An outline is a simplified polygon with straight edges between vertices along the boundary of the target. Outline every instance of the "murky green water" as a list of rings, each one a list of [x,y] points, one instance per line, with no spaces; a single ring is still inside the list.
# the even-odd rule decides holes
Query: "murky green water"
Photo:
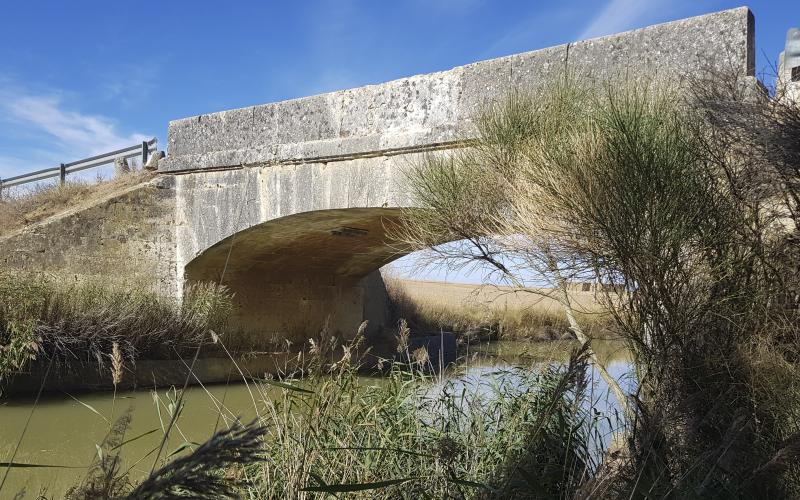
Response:
[[[133,419],[125,437],[130,439],[143,434],[147,435],[125,445],[122,466],[124,470],[130,469],[134,478],[145,476],[153,465],[154,449],[158,448],[169,419],[169,405],[174,399],[175,391],[161,390],[156,393],[148,391],[118,393],[115,400],[109,392],[71,396],[64,394],[43,396],[32,414],[33,398],[15,399],[0,402],[0,462],[9,460],[29,417],[30,421],[14,461],[18,463],[56,465],[64,468],[12,468],[0,494],[0,498],[12,498],[19,492],[24,492],[24,498],[35,498],[44,491],[48,497],[59,498],[68,487],[80,482],[97,453],[96,445],[102,442],[109,429],[109,422],[130,408]],[[184,398],[185,407],[177,426],[164,449],[169,453],[186,441],[203,442],[217,429],[222,428],[232,416],[217,409],[222,405],[246,421],[256,416],[256,407],[245,384],[188,388]],[[566,361],[571,345],[558,343],[538,344],[523,342],[501,341],[470,348],[467,356],[444,376],[469,380],[487,376],[500,368]],[[623,386],[632,384],[627,374],[630,366],[625,351],[616,343],[595,344],[596,351],[612,375],[623,380]],[[605,392],[605,384],[599,379],[597,385],[598,394]],[[269,388],[274,396],[282,389]],[[0,480],[6,471],[5,467],[0,467]],[[466,383],[468,388],[480,385]],[[371,379],[377,384],[381,379]]]

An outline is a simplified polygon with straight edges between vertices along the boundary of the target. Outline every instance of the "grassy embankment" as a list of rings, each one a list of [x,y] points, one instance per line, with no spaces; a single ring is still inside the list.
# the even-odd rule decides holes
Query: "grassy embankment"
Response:
[[[22,187],[16,192],[4,192],[0,200],[0,237],[64,212],[100,199],[117,191],[143,183],[154,176],[152,172],[141,170],[117,176],[109,180],[93,183],[82,181],[69,181],[63,186],[51,183],[45,183],[33,184],[31,188]]]
[[[130,365],[139,357],[170,358],[186,352],[208,338],[209,329],[221,330],[231,306],[231,296],[224,288],[209,284],[199,284],[189,289],[182,303],[155,293],[146,287],[127,283],[109,283],[89,279],[80,282],[68,281],[56,276],[42,273],[25,273],[0,270],[0,388],[14,372],[23,371],[33,360],[63,370],[89,365],[102,369],[111,364],[112,352],[116,347],[123,361]]]
[[[174,358],[205,338],[209,329],[219,329],[227,318],[231,300],[230,294],[222,288],[202,283],[189,289],[182,303],[154,292],[145,282],[127,280],[123,277],[84,277],[81,281],[49,273],[24,272],[13,269],[0,269],[0,391],[13,373],[25,370],[33,362],[65,371],[78,367],[93,366],[102,371],[109,364],[114,345],[128,365],[139,358]],[[53,217],[71,213],[146,182],[155,175],[151,172],[139,170],[98,182],[70,181],[63,186],[53,183],[41,183],[4,193],[0,201],[0,237],[7,236]]]

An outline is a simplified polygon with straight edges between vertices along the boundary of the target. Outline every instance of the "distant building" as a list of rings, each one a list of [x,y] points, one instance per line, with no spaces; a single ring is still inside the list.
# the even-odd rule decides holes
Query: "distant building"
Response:
[[[779,94],[788,99],[792,99],[796,102],[800,103],[800,28],[790,28],[787,33],[785,49],[780,56],[777,87]]]

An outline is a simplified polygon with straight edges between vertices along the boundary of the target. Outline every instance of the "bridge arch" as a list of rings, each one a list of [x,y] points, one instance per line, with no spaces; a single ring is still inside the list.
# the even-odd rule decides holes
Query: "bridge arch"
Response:
[[[386,229],[399,222],[402,208],[361,207],[308,211],[277,218],[238,231],[205,250],[186,264],[184,272],[186,283],[201,281],[221,282],[234,293],[234,308],[231,327],[252,335],[266,336],[275,340],[288,339],[299,343],[320,331],[327,322],[332,333],[346,337],[352,335],[364,319],[369,320],[368,334],[379,330],[388,322],[387,295],[378,268],[408,253],[389,243]]]
[[[402,172],[405,164],[430,151],[463,148],[475,135],[474,112],[514,90],[535,87],[560,73],[565,63],[600,80],[619,75],[666,75],[679,81],[699,71],[736,71],[755,92],[753,16],[745,7],[581,42],[543,49],[365,87],[170,121],[167,156],[157,167],[162,174],[174,174],[174,196],[173,218],[163,225],[157,250],[175,243],[163,258],[170,293],[179,296],[185,281],[219,278],[228,261],[223,281],[238,295],[235,319],[242,327],[283,332],[290,337],[303,335],[321,322],[324,309],[332,311],[334,329],[351,332],[361,318],[374,319],[366,311],[374,294],[366,292],[372,271],[400,255],[385,242],[377,221],[396,216],[396,207],[413,205]]]

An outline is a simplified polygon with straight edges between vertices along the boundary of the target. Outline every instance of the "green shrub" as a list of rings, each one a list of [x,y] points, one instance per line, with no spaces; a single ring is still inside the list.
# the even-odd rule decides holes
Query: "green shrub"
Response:
[[[491,264],[507,281],[522,284],[527,274],[558,283],[585,275],[602,284],[600,298],[613,320],[611,330],[626,340],[633,355],[639,386],[632,400],[627,464],[617,469],[616,496],[628,498],[751,498],[760,494],[779,499],[800,495],[800,427],[796,380],[800,371],[800,231],[800,105],[748,96],[742,81],[720,79],[698,82],[695,94],[677,82],[642,78],[620,78],[603,82],[567,72],[524,93],[514,93],[476,118],[477,136],[471,148],[431,155],[409,170],[410,189],[416,200],[395,235],[412,248],[425,248],[456,239],[466,242],[455,250],[439,251],[442,263],[456,269],[476,262]]]

